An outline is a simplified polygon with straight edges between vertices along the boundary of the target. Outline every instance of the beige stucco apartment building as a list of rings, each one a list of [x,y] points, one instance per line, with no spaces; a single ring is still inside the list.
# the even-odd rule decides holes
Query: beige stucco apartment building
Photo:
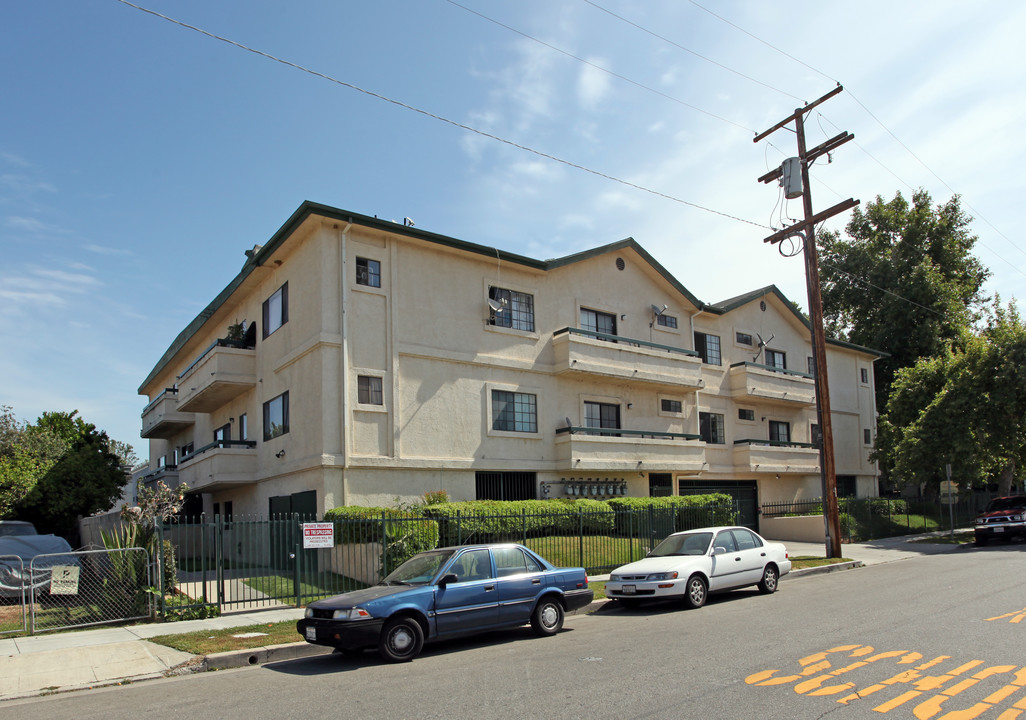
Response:
[[[148,479],[188,483],[197,510],[228,515],[290,511],[320,512],[342,504],[383,505],[417,500],[427,491],[446,490],[451,499],[642,496],[726,490],[742,500],[743,519],[752,524],[757,504],[821,496],[811,347],[806,323],[775,286],[716,304],[700,302],[632,239],[559,259],[540,261],[315,203],[304,203],[267,243],[248,252],[241,272],[173,342],[138,389],[149,401],[142,414],[142,436],[150,441]],[[832,341],[827,349],[839,493],[862,496],[877,494],[877,468],[869,459],[875,425],[872,350]]]

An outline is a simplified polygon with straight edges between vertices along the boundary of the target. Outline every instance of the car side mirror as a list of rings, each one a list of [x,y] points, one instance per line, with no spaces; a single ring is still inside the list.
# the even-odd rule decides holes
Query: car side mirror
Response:
[[[716,556],[721,555],[729,553],[728,552],[727,548],[720,546],[716,546],[713,551],[713,555]]]
[[[449,573],[444,576],[439,580],[438,585],[444,587],[448,584],[458,582],[458,576],[453,573]]]

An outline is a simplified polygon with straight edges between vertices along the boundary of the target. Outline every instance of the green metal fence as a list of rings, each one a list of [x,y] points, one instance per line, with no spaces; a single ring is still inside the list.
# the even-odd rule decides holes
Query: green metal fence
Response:
[[[557,566],[584,566],[590,575],[605,573],[618,566],[639,559],[667,535],[681,530],[735,522],[738,509],[722,506],[593,511],[563,509],[553,512],[526,512],[484,515],[458,512],[447,517],[389,511],[378,517],[343,518],[332,521],[333,541],[329,547],[305,547],[303,532],[324,519],[296,514],[265,517],[192,517],[165,524],[157,528],[162,545],[170,545],[160,577],[161,614],[166,615],[196,613],[216,606],[221,612],[276,606],[302,606],[312,600],[372,585],[414,553],[439,546],[500,542],[520,542]]]

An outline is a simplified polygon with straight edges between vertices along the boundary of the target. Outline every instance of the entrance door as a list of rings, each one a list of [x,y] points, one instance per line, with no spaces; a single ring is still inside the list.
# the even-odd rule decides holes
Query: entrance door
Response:
[[[314,549],[303,551],[301,547],[302,539],[300,523],[304,521],[316,521],[316,491],[305,491],[285,496],[277,496],[269,498],[269,536],[271,565],[277,570],[291,570],[293,566],[292,562],[297,546],[304,555],[302,565],[305,570],[317,570],[317,555]]]

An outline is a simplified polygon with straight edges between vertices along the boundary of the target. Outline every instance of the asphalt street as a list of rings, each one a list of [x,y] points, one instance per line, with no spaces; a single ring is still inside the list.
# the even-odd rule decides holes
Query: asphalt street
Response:
[[[354,717],[367,718],[517,718],[524,717],[659,718],[888,718],[1026,718],[1026,543],[915,558],[836,573],[784,580],[775,596],[744,589],[713,598],[707,607],[689,612],[668,604],[628,610],[609,608],[568,618],[565,631],[553,638],[535,638],[528,628],[428,646],[423,656],[410,664],[388,665],[370,653],[356,659],[327,655],[245,668],[0,704],[0,717],[136,718],[140,716],[282,718]]]

